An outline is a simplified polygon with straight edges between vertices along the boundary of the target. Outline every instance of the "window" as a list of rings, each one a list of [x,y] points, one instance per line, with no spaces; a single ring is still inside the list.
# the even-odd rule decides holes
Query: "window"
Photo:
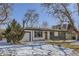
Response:
[[[54,32],[54,36],[58,36],[58,32]]]
[[[42,31],[35,31],[34,36],[35,37],[42,37],[43,36]]]

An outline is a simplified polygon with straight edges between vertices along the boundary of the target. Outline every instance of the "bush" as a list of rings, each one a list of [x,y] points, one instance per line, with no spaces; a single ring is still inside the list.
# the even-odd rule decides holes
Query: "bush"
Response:
[[[15,20],[15,19],[9,24],[8,25],[7,29],[6,27],[5,36],[6,38],[8,43],[14,44],[21,43],[19,41],[23,38],[24,34],[24,31],[20,24],[18,24]]]

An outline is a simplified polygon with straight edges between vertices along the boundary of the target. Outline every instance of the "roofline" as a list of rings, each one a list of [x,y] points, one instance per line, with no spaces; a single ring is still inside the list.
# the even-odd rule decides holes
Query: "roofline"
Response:
[[[55,29],[43,28],[27,28],[23,30],[36,30],[47,31],[63,31],[67,32],[67,30],[65,29]]]

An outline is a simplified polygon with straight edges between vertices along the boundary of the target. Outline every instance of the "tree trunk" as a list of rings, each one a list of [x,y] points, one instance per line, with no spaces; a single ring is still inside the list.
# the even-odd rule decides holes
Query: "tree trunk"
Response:
[[[77,29],[75,28],[73,20],[69,12],[66,7],[62,4],[63,8],[64,6],[65,12],[63,12],[65,16],[66,15],[69,20],[71,25],[76,33],[78,33]]]
[[[77,3],[77,6],[78,14],[79,16],[79,3]]]

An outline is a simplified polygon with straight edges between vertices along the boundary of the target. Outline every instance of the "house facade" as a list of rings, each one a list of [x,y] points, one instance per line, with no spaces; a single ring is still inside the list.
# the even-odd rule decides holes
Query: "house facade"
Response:
[[[77,40],[78,38],[79,37],[73,34],[75,33],[71,33],[69,32],[65,29],[55,29],[41,28],[27,28],[26,27],[24,36],[22,40],[22,41],[26,42],[24,41],[31,41],[44,40],[50,40],[48,39],[55,40],[66,40],[70,39]]]

